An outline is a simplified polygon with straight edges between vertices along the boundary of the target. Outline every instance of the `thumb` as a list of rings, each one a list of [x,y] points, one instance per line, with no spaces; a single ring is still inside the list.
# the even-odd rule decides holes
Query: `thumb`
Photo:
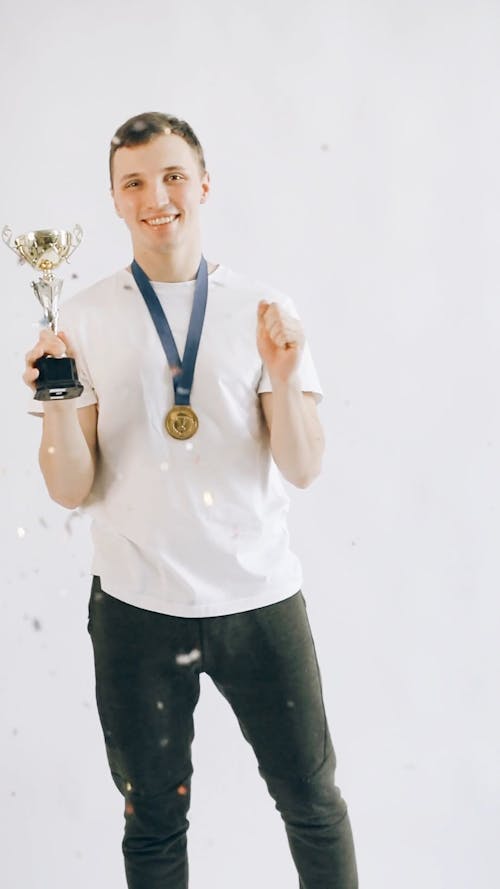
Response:
[[[258,308],[257,312],[258,318],[259,321],[263,320],[265,313],[269,307],[270,303],[264,300],[260,300],[258,304]]]
[[[62,331],[58,331],[57,336],[64,343],[66,347],[66,352],[68,356],[73,356],[74,352],[71,341],[66,333]]]

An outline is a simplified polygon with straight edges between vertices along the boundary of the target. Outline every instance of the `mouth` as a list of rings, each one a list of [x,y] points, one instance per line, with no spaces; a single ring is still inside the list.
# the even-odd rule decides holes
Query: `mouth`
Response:
[[[148,226],[157,228],[163,226],[171,224],[174,221],[179,218],[180,214],[161,216],[143,220]]]

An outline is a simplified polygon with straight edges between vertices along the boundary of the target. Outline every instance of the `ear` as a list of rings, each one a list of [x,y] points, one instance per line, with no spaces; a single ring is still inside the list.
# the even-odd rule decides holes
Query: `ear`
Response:
[[[113,189],[111,189],[110,192],[111,198],[112,198],[115,210],[116,213],[119,218],[122,218],[122,215],[117,205],[116,198],[115,198]]]
[[[203,175],[201,183],[202,193],[200,200],[200,203],[205,203],[208,197],[210,190],[210,177],[207,171]]]

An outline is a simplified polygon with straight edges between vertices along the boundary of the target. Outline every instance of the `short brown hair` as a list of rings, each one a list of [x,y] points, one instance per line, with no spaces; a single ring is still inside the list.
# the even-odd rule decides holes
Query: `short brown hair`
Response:
[[[206,172],[206,165],[202,147],[197,137],[191,127],[186,121],[179,119],[174,116],[158,112],[145,112],[129,119],[117,129],[111,141],[109,157],[109,167],[111,184],[113,188],[113,158],[116,151],[121,147],[129,147],[147,143],[156,137],[168,131],[183,138],[194,150],[198,160],[202,174]]]

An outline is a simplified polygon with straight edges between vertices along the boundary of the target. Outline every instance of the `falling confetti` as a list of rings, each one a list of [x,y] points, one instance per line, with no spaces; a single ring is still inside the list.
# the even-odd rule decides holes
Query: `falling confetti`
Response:
[[[159,744],[161,748],[163,748],[167,747],[169,743],[169,739],[165,737],[163,738],[161,738]]]
[[[188,790],[185,785],[183,785],[181,784],[177,789],[177,793],[181,796],[185,796],[188,794]]]
[[[181,666],[187,666],[199,660],[201,656],[201,652],[197,649],[193,649],[190,653],[180,654],[176,656],[176,663]]]
[[[133,288],[131,285],[127,284],[125,284],[123,288],[124,289],[132,292]]]
[[[44,528],[48,528],[48,524],[44,517],[39,516],[39,524]]]
[[[205,505],[209,507],[213,505],[213,498],[212,494],[208,491],[204,491],[203,498]]]
[[[78,279],[78,274],[74,273],[72,273],[71,276],[72,279]]]
[[[37,618],[33,618],[31,622],[32,624],[33,629],[38,632],[39,631],[41,631],[42,627],[41,623]]]
[[[126,790],[127,792],[131,792],[133,789],[132,784],[129,782],[127,782],[126,785]]]
[[[121,144],[121,140],[118,136],[114,136],[111,141],[114,146],[120,146]]]
[[[136,120],[132,125],[131,129],[136,132],[141,132],[145,130],[147,126],[145,122],[141,120]]]
[[[156,706],[158,710],[162,710],[164,709],[164,705],[163,701],[157,701]]]
[[[47,452],[51,455],[53,455],[56,451],[55,447],[51,445],[47,448]]]
[[[287,700],[286,705],[290,709],[295,707],[295,702],[292,700]]]
[[[17,536],[21,539],[22,539],[26,536],[26,532],[24,528],[20,527],[18,527],[17,530]]]
[[[134,808],[133,804],[129,801],[127,801],[125,805],[125,816],[129,816],[133,815],[135,811]]]
[[[191,442],[187,442],[186,445],[186,450],[190,451],[193,450],[193,443]]]

